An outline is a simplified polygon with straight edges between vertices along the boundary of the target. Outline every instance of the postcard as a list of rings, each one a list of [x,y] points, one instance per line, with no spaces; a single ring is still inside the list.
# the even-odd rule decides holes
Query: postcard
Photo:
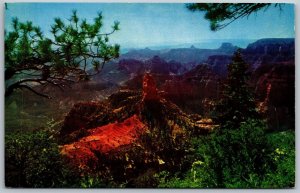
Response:
[[[5,68],[5,186],[11,188],[219,188],[293,188],[295,184],[295,23],[294,5],[285,3],[77,3],[5,3]]]

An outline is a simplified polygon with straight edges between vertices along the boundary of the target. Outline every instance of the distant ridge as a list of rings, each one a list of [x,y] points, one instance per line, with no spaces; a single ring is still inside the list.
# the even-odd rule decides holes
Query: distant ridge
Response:
[[[193,45],[195,48],[202,49],[216,49],[220,47],[223,42],[227,42],[232,43],[232,44],[241,48],[245,48],[251,43],[255,42],[258,39],[213,39],[209,40],[207,39],[200,42],[180,43],[164,43],[160,45],[147,45],[143,46],[141,45],[137,46],[131,45],[133,46],[127,46],[125,47],[121,45],[121,51],[124,55],[125,54],[133,50],[138,50],[146,48],[148,48],[152,50],[162,50],[180,48],[191,48]]]
[[[260,45],[271,45],[278,44],[282,45],[289,44],[294,44],[295,40],[294,38],[263,38],[265,39],[260,39],[252,43],[247,46],[247,49],[250,48],[255,45],[257,46]]]

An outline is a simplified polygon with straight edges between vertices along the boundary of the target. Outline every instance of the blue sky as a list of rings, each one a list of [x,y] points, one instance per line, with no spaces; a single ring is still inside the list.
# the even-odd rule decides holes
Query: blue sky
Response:
[[[294,6],[290,4],[283,6],[281,11],[277,8],[272,7],[264,11],[254,14],[249,17],[238,20],[222,30],[217,32],[210,31],[209,22],[205,20],[202,13],[189,11],[184,4],[177,3],[169,4],[160,4],[112,3],[14,3],[10,3],[5,13],[5,29],[9,31],[12,17],[17,17],[22,21],[31,21],[36,25],[41,27],[45,35],[50,36],[50,27],[55,17],[58,17],[66,19],[70,17],[72,10],[76,9],[80,18],[86,18],[89,22],[95,17],[98,11],[102,11],[104,18],[105,31],[109,31],[112,25],[115,20],[119,21],[121,30],[111,36],[111,42],[118,43],[123,47],[136,47],[157,46],[167,44],[175,44],[196,43],[206,41],[210,39],[250,39],[273,38],[294,38]]]

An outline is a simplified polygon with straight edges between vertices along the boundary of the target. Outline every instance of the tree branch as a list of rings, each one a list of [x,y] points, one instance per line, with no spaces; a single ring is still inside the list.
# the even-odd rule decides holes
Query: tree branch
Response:
[[[37,92],[37,91],[27,85],[19,85],[19,88],[25,88],[29,90],[39,96],[46,97],[44,98],[53,99],[51,97],[45,94]]]
[[[38,92],[29,86],[28,85],[18,84],[14,84],[10,86],[6,89],[5,95],[6,97],[12,94],[12,92],[16,89],[21,89],[23,88],[27,89],[32,92],[39,96],[41,96],[46,98],[51,99],[51,97],[45,94],[41,93]]]

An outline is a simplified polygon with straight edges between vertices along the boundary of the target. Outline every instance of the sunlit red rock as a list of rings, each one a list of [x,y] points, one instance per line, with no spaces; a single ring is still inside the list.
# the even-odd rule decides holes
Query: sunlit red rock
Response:
[[[147,72],[144,76],[143,81],[143,99],[144,101],[159,100],[160,96],[159,98],[158,92],[154,78],[148,73]]]
[[[137,140],[140,135],[146,130],[146,125],[143,124],[138,117],[135,115],[127,119],[122,122],[111,123],[103,126],[88,130],[88,135],[73,143],[62,146],[61,151],[62,154],[70,158],[72,161],[81,166],[85,166],[91,161],[96,163],[98,159],[94,152],[99,152],[104,154],[121,147],[122,146],[130,144]]]

